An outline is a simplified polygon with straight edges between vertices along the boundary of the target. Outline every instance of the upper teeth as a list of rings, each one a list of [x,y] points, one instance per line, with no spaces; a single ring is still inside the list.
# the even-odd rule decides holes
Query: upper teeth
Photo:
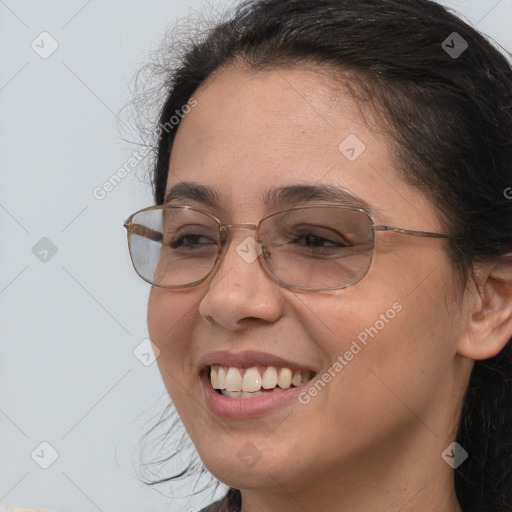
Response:
[[[253,367],[245,369],[234,367],[229,367],[218,365],[212,365],[210,375],[211,384],[214,389],[233,391],[256,392],[262,389],[270,389],[274,388],[278,385],[281,389],[287,389],[292,386],[299,386],[301,383],[309,380],[310,374],[309,370],[299,370],[293,371],[288,368],[277,368],[273,366],[267,366],[261,375],[257,367]]]

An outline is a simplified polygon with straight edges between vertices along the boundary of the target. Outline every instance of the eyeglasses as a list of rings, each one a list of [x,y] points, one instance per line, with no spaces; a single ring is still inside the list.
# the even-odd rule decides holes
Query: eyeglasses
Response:
[[[192,287],[205,281],[219,264],[228,246],[229,234],[233,228],[256,230],[252,261],[258,259],[269,277],[280,286],[290,289],[309,291],[321,291],[341,289],[357,283],[364,278],[370,268],[375,246],[375,233],[379,231],[391,232],[419,237],[455,239],[449,235],[404,229],[376,224],[370,214],[363,210],[343,205],[311,205],[286,209],[271,213],[263,217],[258,224],[226,224],[211,214],[193,207],[166,204],[149,207],[135,213],[128,218],[124,225],[127,230],[129,250],[134,268],[141,278],[155,286],[174,289]],[[246,244],[239,254],[249,253],[250,247]]]

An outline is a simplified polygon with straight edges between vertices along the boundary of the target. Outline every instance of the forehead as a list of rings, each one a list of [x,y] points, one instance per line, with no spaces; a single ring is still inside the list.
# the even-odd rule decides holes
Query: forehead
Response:
[[[233,67],[219,72],[194,94],[197,105],[181,124],[175,142],[179,150],[192,147],[203,150],[187,157],[200,157],[206,150],[210,158],[217,162],[247,161],[256,157],[258,163],[288,161],[297,167],[326,162],[341,163],[338,144],[351,134],[364,138],[370,143],[370,134],[358,106],[349,94],[341,94],[331,85],[332,81],[325,74],[308,68],[280,69],[270,69],[256,72],[245,68]],[[179,151],[173,151],[172,159],[180,158]],[[373,139],[370,145],[375,146]]]
[[[167,192],[181,182],[192,182],[214,188],[220,196],[220,210],[257,211],[262,214],[269,212],[265,201],[270,189],[301,185],[339,188],[363,200],[386,218],[390,217],[393,204],[404,212],[410,207],[410,202],[430,204],[421,194],[404,183],[398,176],[396,163],[391,159],[387,136],[369,126],[358,105],[344,88],[334,89],[332,78],[309,68],[275,69],[257,72],[242,68],[229,68],[216,75],[193,94],[197,104],[183,119],[176,135],[170,162]]]

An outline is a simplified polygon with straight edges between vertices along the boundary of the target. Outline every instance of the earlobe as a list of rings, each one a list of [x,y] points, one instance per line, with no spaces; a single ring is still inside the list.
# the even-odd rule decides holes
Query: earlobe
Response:
[[[467,321],[467,328],[458,345],[458,353],[465,357],[476,360],[488,359],[495,356],[505,347],[512,337],[512,254],[507,254],[495,262],[483,265],[476,271],[476,283],[467,289],[471,305],[468,312]]]

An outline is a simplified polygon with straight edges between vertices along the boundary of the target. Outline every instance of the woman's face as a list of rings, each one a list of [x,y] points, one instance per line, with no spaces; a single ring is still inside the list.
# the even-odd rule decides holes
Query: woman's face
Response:
[[[349,467],[353,486],[359,477],[379,479],[388,472],[403,471],[403,482],[423,464],[445,465],[440,455],[451,440],[443,435],[451,428],[463,387],[457,347],[463,328],[452,270],[445,253],[445,241],[390,233],[376,233],[376,247],[371,269],[362,281],[343,289],[325,292],[291,291],[271,281],[257,259],[249,263],[242,253],[253,231],[236,228],[224,258],[215,274],[198,286],[177,290],[152,287],[148,313],[150,338],[160,351],[158,363],[165,385],[204,463],[213,474],[228,485],[244,489],[284,488],[290,493],[314,484],[330,485],[347,479]],[[326,77],[309,68],[270,70],[258,73],[232,68],[217,75],[194,95],[197,104],[182,120],[173,148],[166,192],[184,181],[214,189],[219,199],[215,206],[202,202],[199,197],[177,197],[172,203],[189,205],[208,211],[226,223],[257,223],[265,214],[291,206],[338,202],[322,197],[265,205],[266,192],[295,185],[336,187],[367,202],[377,223],[413,230],[443,232],[431,201],[402,181],[387,139],[378,126],[370,127],[349,94],[335,92]],[[292,369],[310,369],[316,376],[300,387],[248,399],[220,396],[208,383],[206,361],[246,369],[255,365],[261,375],[277,355]],[[312,384],[321,379],[325,382],[314,390]],[[279,392],[292,398],[274,399]],[[232,354],[246,357],[230,361]]]

